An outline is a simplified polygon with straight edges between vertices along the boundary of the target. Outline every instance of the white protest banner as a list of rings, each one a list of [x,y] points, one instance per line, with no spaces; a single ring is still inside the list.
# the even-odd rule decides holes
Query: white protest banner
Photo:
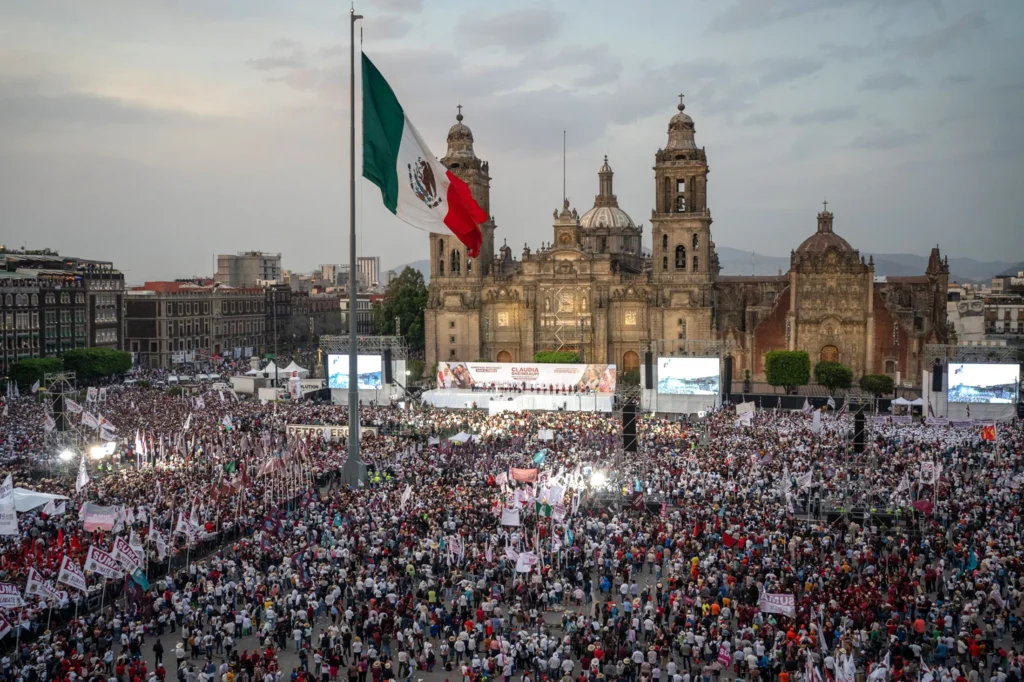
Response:
[[[798,488],[803,489],[809,488],[812,486],[813,476],[813,472],[809,471],[804,473],[796,476],[796,481]]]
[[[753,414],[756,408],[755,403],[752,401],[740,403],[736,407],[736,412],[737,416],[741,416],[745,414]]]
[[[93,532],[97,530],[112,531],[119,515],[120,506],[102,506],[91,503],[87,503],[82,506],[80,513],[80,517],[83,522],[83,527],[86,532]]]
[[[512,546],[508,546],[505,551],[506,557],[513,561],[518,561],[519,554]]]
[[[119,536],[115,539],[113,547],[113,555],[127,573],[131,573],[141,566],[138,556],[128,541]]]
[[[777,594],[762,592],[760,597],[758,606],[762,613],[777,613],[793,617],[795,616],[795,597],[791,594]]]
[[[0,536],[14,536],[19,535],[18,523],[15,503],[13,497],[9,497],[0,501]]]
[[[400,508],[403,509],[410,499],[412,494],[412,490],[411,485],[407,485],[401,496],[400,501]]]
[[[554,521],[560,522],[564,520],[567,511],[564,504],[557,504],[553,506],[552,517]]]
[[[91,387],[87,389],[87,395],[86,402],[88,403],[92,402],[96,402],[98,398],[98,391],[96,387]]]
[[[45,599],[52,599],[59,602],[59,591],[51,585],[43,580],[39,573],[34,569],[30,567],[25,593],[27,595],[35,595]]]
[[[47,433],[52,432],[56,427],[56,423],[50,414],[44,415],[43,426]]]
[[[935,467],[934,462],[922,462],[920,470],[920,481],[924,484],[933,484],[935,481]]]
[[[0,486],[0,500],[6,499],[13,494],[13,478],[11,474],[8,474]]]
[[[439,362],[437,369],[438,388],[470,389],[476,386],[488,386],[492,384],[551,385],[558,387],[575,387],[581,390],[590,390],[602,393],[614,393],[616,388],[616,366],[603,364],[542,364]]]
[[[84,566],[85,570],[97,573],[107,578],[115,579],[120,577],[122,572],[116,559],[111,555],[92,546],[88,554]]]
[[[513,508],[511,509],[506,507],[502,509],[501,521],[501,525],[506,526],[520,526],[520,514],[518,509]]]
[[[530,551],[524,551],[518,555],[516,566],[516,571],[525,573],[529,572],[534,566],[538,564],[539,560],[535,553]]]
[[[58,582],[83,592],[87,589],[85,576],[81,569],[67,556],[65,555],[62,561],[61,568],[58,577]]]
[[[1,614],[0,617],[0,639],[7,635],[12,629],[11,623],[5,619]]]
[[[556,483],[549,488],[547,496],[547,503],[553,506],[561,504],[563,502],[565,491],[565,487]]]
[[[0,583],[0,608],[10,609],[24,606],[24,601],[16,585],[8,583]]]
[[[65,402],[65,406],[70,413],[75,414],[80,414],[84,411],[81,405],[72,399],[66,397]]]
[[[100,425],[98,418],[89,411],[83,411],[81,420],[81,424],[89,427],[94,429],[98,429]]]
[[[500,487],[507,485],[508,477],[507,472],[502,472],[495,477],[495,484]]]

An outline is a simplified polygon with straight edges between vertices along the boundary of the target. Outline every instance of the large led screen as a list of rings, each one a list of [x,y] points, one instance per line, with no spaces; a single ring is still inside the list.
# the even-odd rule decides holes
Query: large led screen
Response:
[[[1016,403],[1020,378],[1019,364],[972,364],[950,363],[948,371],[948,385],[947,400],[952,403]]]
[[[380,389],[382,384],[382,366],[381,357],[376,355],[359,355],[357,358],[358,388],[362,390],[369,390]],[[349,389],[349,356],[329,354],[328,359],[328,387],[332,389]]]
[[[687,395],[717,395],[720,391],[720,362],[718,358],[658,358],[658,392],[664,394]]]

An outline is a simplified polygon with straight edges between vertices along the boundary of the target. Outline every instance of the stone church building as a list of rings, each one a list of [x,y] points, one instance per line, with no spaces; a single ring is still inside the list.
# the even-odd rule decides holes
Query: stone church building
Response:
[[[792,252],[789,272],[775,276],[734,276],[721,274],[711,230],[712,216],[707,201],[708,161],[705,149],[696,145],[694,123],[681,102],[668,125],[668,143],[654,154],[654,207],[651,214],[652,252],[642,250],[643,229],[618,204],[607,156],[598,172],[598,190],[593,207],[581,215],[567,201],[552,216],[552,241],[533,251],[527,244],[517,256],[506,243],[495,250],[496,226],[492,218],[482,226],[483,244],[479,259],[467,259],[466,249],[452,234],[430,234],[431,275],[425,320],[427,365],[446,360],[530,362],[538,350],[579,351],[584,362],[617,364],[620,372],[639,369],[647,348],[657,355],[731,355],[737,381],[749,370],[754,381],[763,378],[765,353],[778,349],[807,350],[813,363],[834,359],[853,369],[856,378],[866,373],[900,374],[911,380],[921,376],[920,356],[925,344],[945,342],[948,265],[933,248],[925,274],[919,276],[875,278],[874,264],[834,231],[834,215],[825,207],[817,216],[817,230]],[[490,175],[488,163],[476,157],[473,135],[460,113],[447,138],[447,152],[441,162],[467,183],[480,206],[489,214]]]

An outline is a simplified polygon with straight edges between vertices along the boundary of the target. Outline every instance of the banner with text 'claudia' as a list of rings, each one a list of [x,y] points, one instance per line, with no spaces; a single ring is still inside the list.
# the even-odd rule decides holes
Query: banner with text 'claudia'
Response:
[[[601,393],[614,393],[616,385],[616,366],[608,364],[541,364],[466,362],[439,362],[437,369],[438,386],[442,388],[468,389],[489,387],[493,384],[500,386],[516,385],[521,387],[525,384],[527,388],[548,388],[595,391]]]

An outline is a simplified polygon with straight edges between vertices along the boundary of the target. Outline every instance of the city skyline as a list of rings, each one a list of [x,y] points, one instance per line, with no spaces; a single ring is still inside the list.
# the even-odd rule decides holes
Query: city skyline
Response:
[[[619,205],[644,227],[644,245],[650,247],[649,215],[654,194],[651,160],[682,89],[699,141],[714,159],[708,190],[717,244],[779,256],[810,233],[822,198],[835,210],[837,230],[864,252],[923,253],[937,242],[949,256],[1012,261],[1020,229],[1013,189],[1020,179],[1024,137],[1017,125],[1024,86],[1012,65],[1021,57],[1013,38],[1024,23],[1019,5],[998,1],[977,9],[939,0],[903,3],[897,9],[876,1],[683,4],[651,2],[626,21],[572,3],[554,6],[493,3],[485,11],[463,1],[387,0],[363,4],[366,49],[393,83],[434,153],[440,156],[459,101],[475,136],[477,153],[490,162],[498,243],[537,246],[550,236],[550,211],[562,201],[561,131],[568,130],[567,193],[580,214],[589,208],[597,191],[596,171],[605,152],[614,168]],[[254,248],[283,253],[288,270],[309,272],[319,263],[347,261],[347,16],[333,3],[309,0],[282,6],[262,1],[245,4],[183,2],[126,8],[115,0],[81,6],[61,0],[46,5],[0,5],[0,154],[0,211],[7,244],[104,257],[120,264],[131,282],[212,273],[213,255]],[[383,268],[428,257],[427,236],[400,223],[380,206],[377,190],[359,180],[360,255],[382,255]]]

